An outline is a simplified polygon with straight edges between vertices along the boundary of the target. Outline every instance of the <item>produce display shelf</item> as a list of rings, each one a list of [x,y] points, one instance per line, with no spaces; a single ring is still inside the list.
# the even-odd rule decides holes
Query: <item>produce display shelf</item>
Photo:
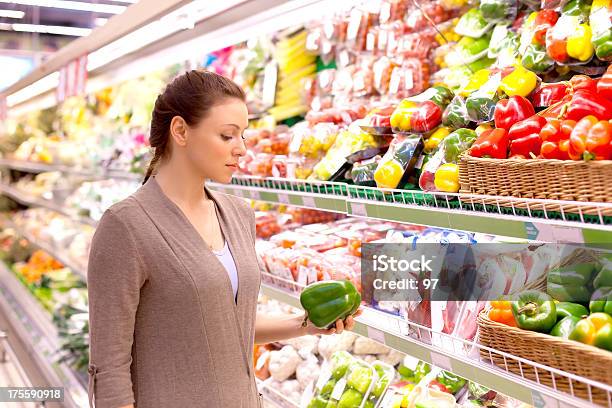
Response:
[[[587,379],[483,346],[475,341],[464,340],[405,320],[397,316],[364,306],[362,315],[356,318],[355,332],[402,352],[451,372],[536,407],[557,408],[574,407],[594,407],[593,395],[605,395],[608,402],[605,406],[612,408],[612,386]],[[298,294],[303,287],[298,284],[267,273],[263,273],[261,291],[264,295],[297,308],[301,308]],[[494,359],[500,359],[506,362],[517,361],[522,368],[523,376],[516,375],[507,368],[501,368],[493,364]],[[572,383],[571,394],[560,391],[556,386],[563,381]],[[579,398],[572,390],[587,390],[588,398]],[[552,386],[539,381],[548,375],[553,378]],[[490,358],[482,358],[486,354]]]
[[[0,167],[4,167],[25,172],[37,173],[57,171],[62,173],[75,175],[85,177],[89,179],[106,179],[110,178],[136,181],[141,180],[143,176],[139,174],[118,170],[111,169],[100,167],[96,169],[87,169],[58,164],[48,164],[22,160],[8,159],[0,159]]]
[[[26,347],[39,369],[49,384],[64,387],[65,391],[64,400],[64,406],[68,408],[75,408],[87,406],[88,400],[85,382],[87,378],[81,377],[66,364],[57,362],[60,343],[56,328],[53,324],[49,315],[8,268],[4,263],[0,263],[0,306],[12,327],[16,330],[15,334]]]
[[[8,220],[4,220],[2,224],[13,229],[33,246],[46,252],[54,257],[58,261],[75,273],[82,277],[86,282],[87,276],[87,272],[86,274],[87,267],[79,265],[76,261],[72,260],[69,256],[65,255],[61,249],[57,248],[53,245],[33,236],[25,229]]]
[[[583,243],[604,245],[612,240],[612,210],[612,203],[593,203],[471,195],[402,190],[388,190],[337,183],[244,176],[235,176],[230,185],[210,182],[206,185],[216,190],[250,199],[344,213],[348,215],[489,234],[537,241]],[[544,204],[555,204],[559,206],[560,212],[546,211]],[[567,205],[575,208],[575,212],[567,212],[562,209]],[[493,199],[498,205],[487,204]]]
[[[64,207],[55,203],[52,201],[32,196],[9,185],[4,183],[0,183],[0,193],[5,194],[21,204],[26,206],[39,207],[43,207],[64,215],[76,221],[96,227],[98,222],[88,217],[79,216],[69,211]]]
[[[262,394],[265,401],[268,407],[281,408],[299,408],[299,404],[297,404],[291,400],[274,388],[267,385],[266,381],[263,381],[256,378],[256,381],[259,392]]]

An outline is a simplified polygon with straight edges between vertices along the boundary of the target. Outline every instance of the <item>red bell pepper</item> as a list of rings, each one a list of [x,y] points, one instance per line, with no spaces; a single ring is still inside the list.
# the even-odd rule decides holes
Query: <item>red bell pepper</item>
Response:
[[[533,42],[541,45],[545,45],[546,41],[546,34],[549,28],[553,27],[557,21],[559,16],[557,12],[551,9],[545,9],[538,12],[534,22],[535,30],[533,38]]]
[[[576,122],[571,120],[561,120],[552,118],[548,118],[546,124],[540,132],[540,138],[542,139],[542,143],[540,155],[541,158],[548,159],[569,160],[569,156],[568,152],[570,135],[576,124]]]
[[[596,93],[597,91],[597,80],[596,80],[585,75],[575,75],[570,79],[569,84],[570,92],[572,93],[581,90],[587,90]]]
[[[510,149],[510,157],[520,157],[529,158],[538,156],[540,153],[542,141],[540,137],[540,132],[546,124],[546,119],[543,117],[538,115],[534,115],[529,118],[522,121],[518,122],[511,127],[508,134],[510,141],[509,145]]]
[[[442,118],[442,110],[437,104],[431,101],[425,101],[420,104],[413,114],[410,119],[412,130],[415,132],[427,132],[440,125]]]
[[[507,152],[509,140],[507,131],[502,128],[497,128],[484,131],[476,140],[470,148],[470,155],[474,157],[485,157],[501,159],[507,158]]]
[[[552,105],[557,102],[561,101],[566,95],[568,91],[568,82],[559,82],[557,83],[543,83],[536,88],[532,94],[532,98],[533,106],[537,108],[544,107],[548,107]]]
[[[569,155],[572,160],[609,160],[612,156],[611,144],[612,138],[612,125],[607,121],[599,121],[595,116],[589,115],[580,120],[576,125],[570,136],[569,147]]]
[[[607,70],[597,84],[597,92],[601,95],[609,100],[612,100],[612,65],[609,65]]]
[[[601,120],[608,120],[612,119],[612,102],[604,98],[600,95],[589,90],[581,89],[576,91],[575,91],[570,102],[569,102],[565,118],[578,121],[588,115],[592,115]]]
[[[494,119],[496,128],[501,128],[507,131],[516,123],[532,116],[536,113],[530,101],[521,96],[513,96],[508,99],[503,99],[497,102],[494,114]]]

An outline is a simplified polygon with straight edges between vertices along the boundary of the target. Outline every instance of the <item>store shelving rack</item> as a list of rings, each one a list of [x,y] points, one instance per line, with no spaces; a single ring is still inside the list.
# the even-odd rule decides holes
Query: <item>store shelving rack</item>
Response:
[[[566,212],[557,200],[526,199],[453,193],[430,193],[419,191],[381,189],[337,183],[308,180],[295,180],[246,176],[235,176],[231,184],[207,183],[209,187],[215,190],[250,199],[344,213],[352,216],[363,217],[511,237],[516,239],[556,242],[586,243],[593,245],[609,243],[612,239],[612,203],[562,202],[577,212]],[[559,211],[547,211],[543,204],[559,205]],[[497,205],[484,204],[491,199],[497,200]]]
[[[57,164],[40,163],[36,162],[12,159],[0,158],[0,168],[7,168],[24,172],[36,173],[49,172],[57,172],[79,176],[91,180],[99,180],[111,178],[115,179],[135,181],[141,180],[143,176],[139,174],[125,171],[100,167],[93,169],[79,168],[72,166]]]
[[[56,386],[60,383],[65,389],[64,406],[68,408],[78,408],[87,406],[88,400],[85,381],[65,363],[58,363],[57,353],[60,343],[57,329],[51,321],[51,317],[34,298],[12,272],[8,270],[4,263],[0,263],[0,306],[14,329],[14,333],[25,346],[32,357],[40,372],[48,383]]]

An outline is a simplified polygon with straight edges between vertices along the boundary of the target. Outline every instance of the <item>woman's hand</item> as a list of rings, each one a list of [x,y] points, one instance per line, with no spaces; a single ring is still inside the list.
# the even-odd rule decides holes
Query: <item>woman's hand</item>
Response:
[[[329,329],[321,329],[314,326],[311,321],[307,319],[306,334],[313,335],[321,334],[325,335],[338,334],[342,333],[345,329],[350,331],[354,328],[355,322],[354,317],[358,316],[363,312],[360,308],[356,313],[348,317],[343,320],[339,319],[335,322],[335,326]]]

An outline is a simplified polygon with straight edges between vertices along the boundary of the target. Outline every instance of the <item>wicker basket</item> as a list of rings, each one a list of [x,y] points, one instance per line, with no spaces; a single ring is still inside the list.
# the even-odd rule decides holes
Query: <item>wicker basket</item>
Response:
[[[484,310],[478,317],[479,335],[480,343],[488,347],[570,373],[609,385],[612,376],[612,353],[592,346],[539,333],[512,327],[488,319],[488,310]],[[489,354],[486,350],[481,350],[481,357],[487,361],[492,360],[497,365],[521,376],[560,390],[584,399],[589,400],[589,392],[586,384],[572,381],[571,386],[568,378],[557,375],[553,376],[548,370],[537,370],[533,367],[523,364],[519,366],[519,361],[507,358],[505,362],[503,357],[494,353]],[[592,401],[599,405],[608,406],[606,391],[591,386]]]
[[[574,161],[535,159],[531,160],[478,158],[463,154],[460,159],[459,168],[460,192],[472,194],[524,198],[572,201],[604,203],[612,203],[612,161]],[[578,212],[577,206],[565,203],[529,205],[531,210]],[[526,204],[489,198],[475,198],[471,201],[488,204],[526,208]],[[602,209],[595,206],[589,207],[580,205],[583,214],[604,215],[612,215],[612,209]]]

